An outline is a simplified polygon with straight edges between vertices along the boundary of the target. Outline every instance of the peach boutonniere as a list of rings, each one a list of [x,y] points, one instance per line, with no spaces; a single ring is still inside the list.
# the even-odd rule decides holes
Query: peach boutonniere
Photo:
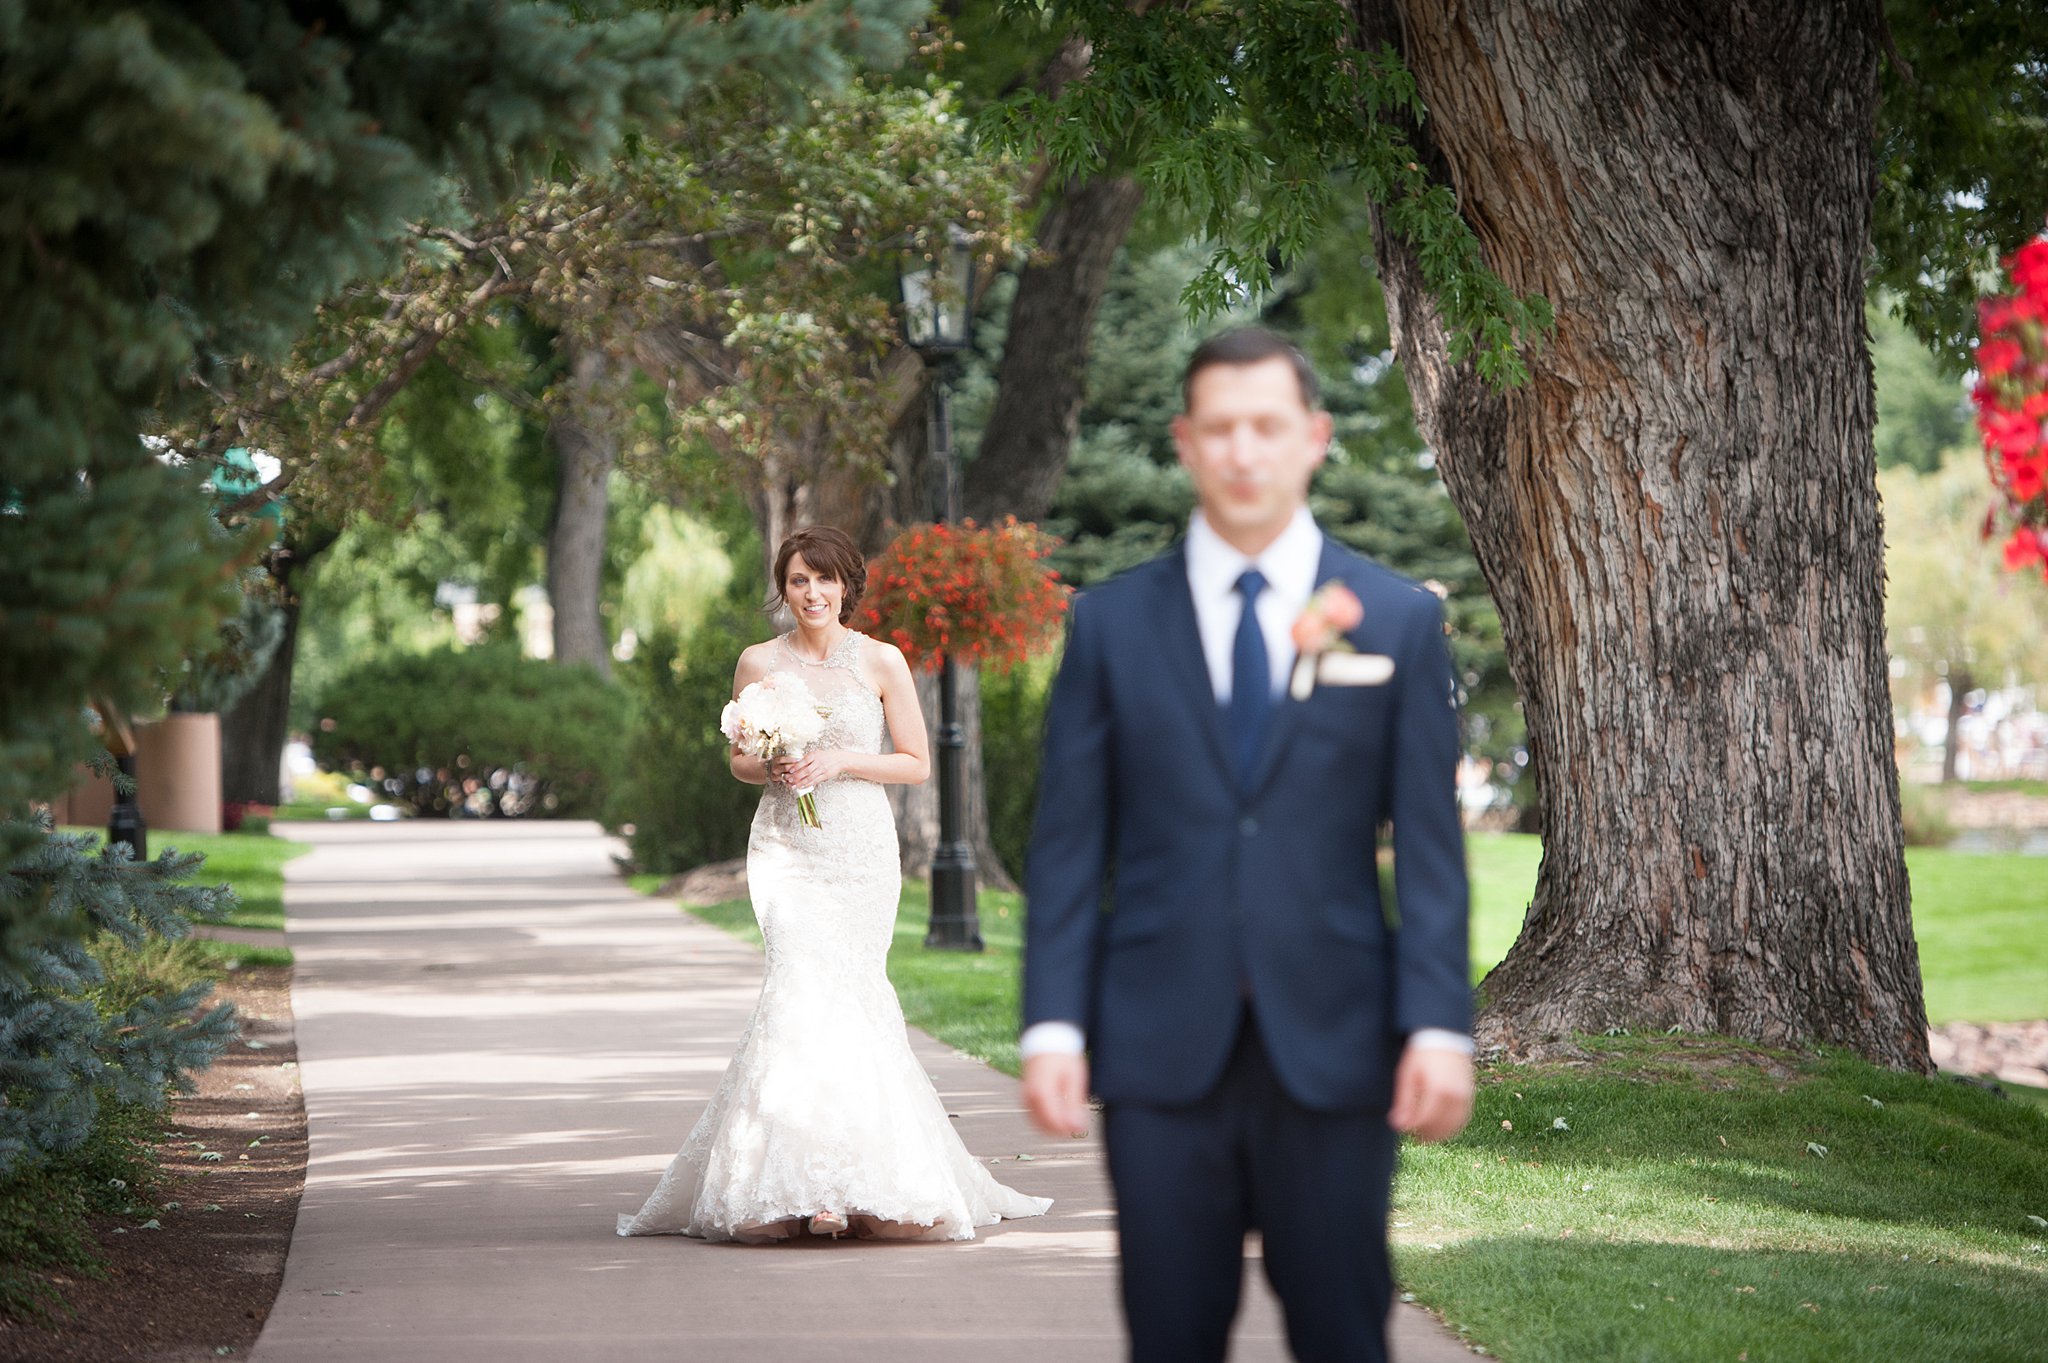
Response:
[[[1313,693],[1321,660],[1328,653],[1354,651],[1344,635],[1362,623],[1364,613],[1362,604],[1355,594],[1340,581],[1332,580],[1317,590],[1292,626],[1292,636],[1298,656],[1290,681],[1290,694],[1296,701],[1304,701]]]

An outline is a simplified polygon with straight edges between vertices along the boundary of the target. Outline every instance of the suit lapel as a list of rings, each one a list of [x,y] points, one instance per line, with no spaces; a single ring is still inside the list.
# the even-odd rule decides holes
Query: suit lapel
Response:
[[[1165,563],[1159,581],[1159,607],[1154,616],[1161,628],[1160,655],[1166,682],[1188,708],[1210,754],[1226,777],[1231,769],[1222,711],[1216,701],[1204,653],[1188,576],[1184,548],[1177,546]]]
[[[1283,690],[1246,789],[1246,794],[1257,794],[1271,777],[1300,724],[1304,703],[1295,701],[1287,690]],[[1342,564],[1335,541],[1325,532],[1313,590],[1319,590],[1321,585],[1342,576]],[[1290,654],[1287,673],[1290,680],[1298,655]]]

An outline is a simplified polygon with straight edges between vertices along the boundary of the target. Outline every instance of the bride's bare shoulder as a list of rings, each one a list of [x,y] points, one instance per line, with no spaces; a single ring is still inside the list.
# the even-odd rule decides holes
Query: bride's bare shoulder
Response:
[[[739,656],[735,670],[735,688],[741,687],[766,675],[770,668],[773,651],[779,642],[779,638],[771,638],[746,647]]]
[[[903,651],[892,642],[863,635],[860,652],[861,670],[870,689],[886,700],[893,691],[900,687],[915,688],[915,680]]]

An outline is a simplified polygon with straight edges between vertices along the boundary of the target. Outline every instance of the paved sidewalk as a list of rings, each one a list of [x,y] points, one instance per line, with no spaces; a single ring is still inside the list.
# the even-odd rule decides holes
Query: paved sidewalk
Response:
[[[614,1215],[637,1209],[717,1082],[757,993],[761,963],[755,950],[623,885],[608,860],[614,847],[589,823],[280,824],[278,831],[316,848],[286,867],[287,935],[298,962],[292,992],[311,1145],[307,1182],[278,1300],[253,1353],[259,1363],[627,1363],[768,1356],[782,1362],[1046,1359],[1107,1363],[1122,1358],[1108,1192],[1097,1145],[1040,1138],[1016,1109],[1014,1081],[919,1034],[912,1037],[970,1148],[1015,1187],[1058,1199],[1047,1218],[1002,1224],[972,1243],[935,1245],[810,1241],[770,1247],[713,1246],[679,1237],[617,1238]],[[1248,1363],[1286,1358],[1277,1311],[1253,1266],[1232,1358]],[[1446,1363],[1471,1357],[1423,1314],[1406,1307],[1397,1319],[1396,1363]]]

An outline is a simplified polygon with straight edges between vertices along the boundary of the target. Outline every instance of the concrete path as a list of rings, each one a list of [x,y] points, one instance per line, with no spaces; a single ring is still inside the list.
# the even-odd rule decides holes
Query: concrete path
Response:
[[[1047,1218],[1003,1224],[973,1243],[937,1245],[807,1241],[774,1247],[713,1246],[679,1237],[617,1238],[613,1218],[638,1207],[709,1096],[759,990],[759,954],[662,901],[634,895],[613,872],[610,843],[591,824],[415,822],[280,825],[316,850],[286,866],[287,935],[298,962],[292,991],[311,1150],[305,1191],[278,1300],[253,1353],[259,1363],[574,1363],[736,1359],[1039,1360],[1110,1363],[1123,1355],[1115,1298],[1113,1220],[1098,1146],[1039,1137],[1017,1109],[1014,1081],[915,1032],[912,1037],[970,1148],[1015,1187],[1058,1199]],[[1286,1358],[1278,1314],[1260,1276],[1251,1269],[1233,1359],[1254,1363]],[[1397,1363],[1446,1363],[1471,1357],[1423,1313],[1404,1307],[1397,1324]]]

